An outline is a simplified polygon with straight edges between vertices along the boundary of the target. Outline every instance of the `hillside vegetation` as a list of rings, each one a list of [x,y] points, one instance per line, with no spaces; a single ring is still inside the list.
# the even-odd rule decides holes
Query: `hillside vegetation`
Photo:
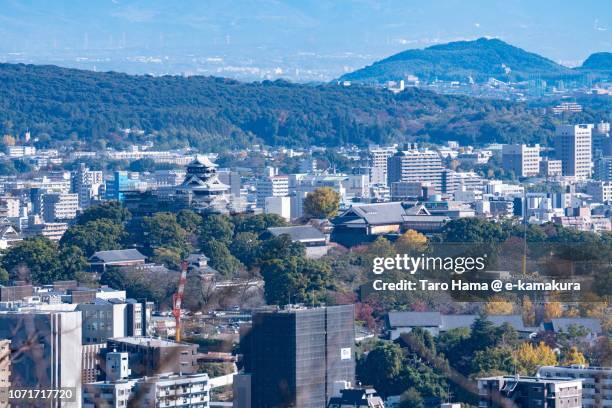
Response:
[[[366,83],[379,84],[387,81],[401,79],[410,74],[418,76],[421,80],[430,81],[437,79],[444,80],[460,80],[466,82],[469,76],[476,82],[484,82],[493,77],[500,80],[522,81],[537,78],[570,80],[579,78],[585,70],[598,69],[603,56],[595,57],[592,66],[586,65],[579,70],[565,67],[537,54],[529,52],[496,39],[481,38],[473,41],[460,41],[437,45],[422,49],[411,49],[391,56],[366,67],[345,75],[340,79]]]
[[[195,76],[191,77],[169,76],[158,77],[94,72],[48,66],[13,64],[0,64],[0,123],[3,134],[23,134],[28,128],[41,146],[62,143],[81,143],[100,148],[106,145],[124,146],[138,138],[136,132],[126,137],[117,130],[127,128],[141,129],[160,146],[183,146],[188,144],[206,150],[220,150],[262,142],[268,145],[305,146],[381,143],[414,139],[435,141],[454,140],[470,143],[521,141],[541,142],[551,135],[554,124],[551,118],[531,111],[524,104],[441,95],[417,89],[409,89],[396,96],[384,90],[360,86],[342,87],[330,84],[318,85],[293,84],[281,81],[254,83],[244,83],[229,79]]]

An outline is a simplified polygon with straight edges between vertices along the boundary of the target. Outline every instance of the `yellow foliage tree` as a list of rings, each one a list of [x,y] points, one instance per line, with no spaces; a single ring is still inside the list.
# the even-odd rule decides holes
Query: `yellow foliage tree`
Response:
[[[500,297],[493,296],[490,301],[485,304],[484,308],[484,312],[488,315],[509,315],[513,313],[514,307],[513,303],[507,300]]]
[[[557,359],[556,355],[552,349],[542,342],[540,342],[538,346],[534,346],[527,342],[520,346],[516,353],[516,358],[521,374],[534,375],[538,368],[542,366],[555,365],[557,364]]]
[[[2,141],[4,145],[9,146],[14,146],[15,144],[15,138],[12,136],[8,134],[5,134],[3,137]]]
[[[414,230],[408,230],[404,233],[396,240],[395,245],[398,252],[403,253],[408,253],[421,252],[425,250],[427,246],[427,237],[424,235]]]
[[[580,315],[580,313],[578,309],[573,307],[568,309],[563,313],[564,318],[565,317],[579,317]]]
[[[523,323],[527,326],[535,326],[535,313],[534,306],[529,297],[524,297],[522,305],[522,315]]]
[[[585,317],[603,317],[608,304],[596,295],[592,293],[589,293],[584,296],[582,301],[579,306],[581,315]]]
[[[584,355],[574,346],[570,348],[570,349],[563,359],[564,364],[569,365],[575,364],[582,365],[588,365],[588,363]]]
[[[306,217],[311,218],[330,218],[336,215],[339,209],[340,195],[330,187],[320,187],[308,194],[304,200],[303,210]]]
[[[561,303],[557,301],[551,301],[553,302],[549,302],[544,305],[544,320],[548,322],[549,321],[554,318],[558,318],[562,316],[563,312],[563,308]]]

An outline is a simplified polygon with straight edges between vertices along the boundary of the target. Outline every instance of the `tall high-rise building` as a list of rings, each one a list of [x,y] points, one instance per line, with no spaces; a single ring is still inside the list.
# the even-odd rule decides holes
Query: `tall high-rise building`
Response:
[[[81,377],[82,372],[81,367],[81,313],[74,311],[43,311],[30,311],[26,312],[6,312],[0,313],[0,338],[6,338],[11,339],[10,347],[11,357],[11,386],[15,389],[50,389],[71,388],[76,393],[74,404],[69,406],[80,407]],[[51,400],[47,406],[60,406],[60,400]]]
[[[88,208],[91,204],[91,200],[98,195],[100,187],[103,183],[103,175],[102,171],[93,171],[86,167],[85,163],[80,163],[77,169],[73,173],[71,179],[71,192],[78,194],[78,202],[79,208],[83,209]]]
[[[556,130],[555,141],[555,150],[556,158],[562,161],[562,172],[564,176],[573,176],[579,178],[589,178],[591,175],[592,153],[592,131],[593,125],[589,124],[581,124],[577,125],[566,125],[558,126]]]
[[[504,145],[502,149],[502,164],[505,170],[509,171],[513,171],[516,176],[521,177],[528,177],[537,176],[540,170],[540,146],[536,144],[535,146],[528,146],[524,144],[514,144],[512,145]]]
[[[252,328],[248,333],[244,333],[241,339],[241,346],[245,359],[245,372],[250,375],[251,387],[241,387],[242,390],[252,389],[250,399],[252,408],[292,407],[309,408],[325,407],[334,391],[334,384],[339,381],[354,382],[355,370],[354,347],[354,305],[348,305],[305,309],[288,308],[280,311],[270,311],[256,312],[253,316]]]
[[[387,168],[387,186],[394,182],[426,182],[433,186],[436,192],[442,192],[442,173],[444,169],[441,158],[437,152],[430,150],[409,149],[399,151],[388,159]]]
[[[395,149],[390,147],[384,148],[379,148],[377,147],[369,149],[368,154],[367,166],[371,184],[382,185],[387,185],[387,162],[388,158],[395,154]]]
[[[395,148],[374,148],[369,150],[368,164],[370,168],[370,184],[387,185],[387,164],[388,158],[395,154]]]

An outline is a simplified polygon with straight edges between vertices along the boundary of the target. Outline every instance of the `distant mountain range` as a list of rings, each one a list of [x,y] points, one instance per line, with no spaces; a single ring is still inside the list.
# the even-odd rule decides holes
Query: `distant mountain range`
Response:
[[[432,46],[424,49],[413,49],[402,52],[376,62],[371,65],[344,75],[340,79],[363,83],[380,84],[389,81],[402,79],[409,75],[416,75],[421,80],[429,81],[434,79],[467,81],[470,76],[475,82],[484,82],[493,77],[500,80],[522,81],[535,78],[550,79],[576,79],[588,72],[598,76],[612,76],[612,53],[597,53],[590,56],[581,67],[575,68],[566,67],[537,54],[526,51],[497,39],[481,38],[473,41],[462,41]]]

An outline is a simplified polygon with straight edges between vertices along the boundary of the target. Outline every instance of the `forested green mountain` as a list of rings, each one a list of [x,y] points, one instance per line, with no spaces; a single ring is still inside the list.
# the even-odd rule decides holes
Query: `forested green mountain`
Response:
[[[608,52],[601,52],[590,55],[583,63],[580,69],[587,70],[597,70],[612,71],[612,53]]]
[[[565,67],[537,54],[529,52],[496,39],[481,38],[473,41],[462,41],[432,46],[424,49],[412,49],[391,56],[366,67],[345,75],[340,79],[366,83],[374,83],[378,84],[393,80],[399,80],[410,74],[418,76],[422,80],[430,81],[435,79],[467,81],[469,75],[477,82],[483,82],[492,77],[502,80],[522,81],[537,77],[544,79],[568,79],[580,77],[582,71]]]
[[[417,89],[410,89],[398,95],[383,90],[360,86],[342,87],[330,84],[318,85],[291,84],[283,81],[248,83],[214,77],[132,76],[113,72],[102,73],[47,66],[0,64],[0,122],[3,134],[18,135],[29,129],[40,145],[81,142],[101,148],[105,145],[124,146],[139,137],[134,133],[126,138],[116,130],[124,128],[141,128],[160,146],[190,145],[206,150],[219,150],[261,142],[271,145],[301,146],[381,143],[415,138],[434,141],[453,140],[469,143],[520,141],[541,142],[550,135],[554,125],[550,117],[530,111],[524,104],[440,95]]]

